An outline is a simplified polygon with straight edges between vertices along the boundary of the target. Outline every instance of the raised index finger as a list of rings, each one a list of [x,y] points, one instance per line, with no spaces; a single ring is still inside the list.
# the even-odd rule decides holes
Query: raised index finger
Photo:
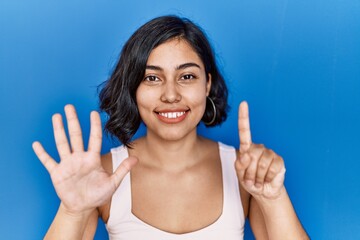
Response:
[[[248,105],[246,101],[242,101],[244,102],[241,102],[239,108],[238,123],[240,142],[240,152],[246,152],[250,147],[252,143],[250,127],[249,114]]]

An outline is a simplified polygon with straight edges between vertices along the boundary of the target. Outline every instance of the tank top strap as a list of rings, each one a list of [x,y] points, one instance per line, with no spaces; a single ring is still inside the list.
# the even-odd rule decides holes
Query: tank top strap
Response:
[[[115,192],[111,200],[110,215],[107,223],[107,227],[115,226],[120,223],[127,220],[131,214],[131,189],[130,174],[126,174],[121,183],[119,187]],[[122,145],[116,148],[111,149],[112,159],[113,173],[121,163],[125,159],[129,156],[127,147]]]
[[[223,189],[224,199],[223,214],[222,218],[226,221],[233,222],[231,223],[236,223],[241,226],[244,224],[244,214],[240,194],[239,185],[234,165],[236,158],[236,150],[234,147],[226,145],[220,142],[219,143],[219,150],[221,161],[222,166],[223,182]]]

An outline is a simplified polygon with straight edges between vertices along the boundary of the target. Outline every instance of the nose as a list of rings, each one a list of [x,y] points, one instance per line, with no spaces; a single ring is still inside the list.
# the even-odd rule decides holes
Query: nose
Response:
[[[179,92],[178,86],[173,82],[171,81],[167,81],[163,86],[162,94],[161,97],[161,101],[169,103],[175,103],[180,101],[181,99],[181,95]]]

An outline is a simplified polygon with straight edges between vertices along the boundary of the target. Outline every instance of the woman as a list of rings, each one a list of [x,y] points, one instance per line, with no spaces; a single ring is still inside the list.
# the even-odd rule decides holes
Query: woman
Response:
[[[173,16],[164,16],[152,20],[138,29],[124,46],[120,59],[110,79],[104,84],[100,94],[101,108],[110,116],[105,129],[118,138],[123,145],[100,157],[102,134],[100,118],[97,112],[91,112],[91,127],[88,150],[84,151],[81,129],[73,105],[66,105],[65,109],[70,139],[70,146],[67,140],[60,113],[53,116],[54,135],[61,160],[58,164],[49,156],[38,142],[33,143],[34,151],[48,171],[61,202],[58,212],[47,234],[45,239],[92,239],[96,230],[97,218],[101,217],[106,224],[111,239],[243,239],[244,217],[249,217],[252,229],[257,239],[308,239],[297,217],[284,187],[285,166],[282,158],[262,145],[252,143],[249,122],[248,106],[246,102],[241,103],[239,109],[239,123],[240,147],[238,151],[231,147],[199,136],[196,129],[201,120],[208,126],[216,126],[226,119],[227,99],[227,89],[223,79],[217,68],[211,48],[202,30],[190,21]],[[131,140],[141,121],[147,126],[146,135],[135,140]]]

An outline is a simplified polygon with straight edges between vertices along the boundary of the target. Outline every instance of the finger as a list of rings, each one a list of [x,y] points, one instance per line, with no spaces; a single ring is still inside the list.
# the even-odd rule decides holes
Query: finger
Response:
[[[100,154],[102,142],[102,133],[101,122],[100,117],[98,112],[94,111],[90,113],[90,117],[91,127],[90,134],[88,148],[89,151],[95,152]]]
[[[118,188],[122,180],[125,176],[138,161],[137,158],[133,157],[129,157],[122,162],[116,170],[111,177],[114,183],[116,188]]]
[[[238,123],[240,142],[240,151],[243,152],[248,151],[250,147],[252,142],[251,135],[250,127],[249,114],[248,105],[246,101],[242,101],[239,107]]]
[[[256,159],[251,159],[251,161],[248,168],[246,170],[244,174],[244,181],[247,186],[251,186],[254,185],[255,181],[257,165],[257,163]]]
[[[238,179],[238,180],[243,182],[244,181],[244,177],[246,169],[249,165],[251,161],[250,156],[248,153],[243,153],[240,158],[235,161],[235,168],[237,173]]]
[[[59,155],[61,159],[64,158],[71,153],[70,147],[68,141],[65,131],[61,115],[59,114],[54,114],[52,118],[52,120],[54,135],[56,145]]]
[[[261,145],[252,145],[248,152],[250,156],[251,161],[248,167],[245,172],[244,179],[245,184],[249,186],[251,186],[255,184],[257,169],[259,160],[261,157],[264,151],[264,147]]]
[[[35,153],[45,168],[46,168],[49,173],[50,175],[56,166],[57,164],[48,154],[44,149],[40,143],[36,141],[32,145],[32,147]]]
[[[269,168],[275,156],[275,153],[272,151],[268,149],[266,149],[263,153],[258,163],[256,176],[255,185],[257,188],[261,188],[263,186],[265,178],[267,174]]]
[[[276,155],[274,158],[274,159],[269,167],[268,171],[266,175],[265,180],[267,182],[272,182],[275,177],[280,173],[283,171],[284,167],[284,162],[281,156]]]
[[[65,112],[67,120],[70,139],[72,150],[75,152],[79,152],[84,150],[82,135],[82,133],[79,121],[77,116],[76,111],[73,105],[69,104],[65,106]]]

